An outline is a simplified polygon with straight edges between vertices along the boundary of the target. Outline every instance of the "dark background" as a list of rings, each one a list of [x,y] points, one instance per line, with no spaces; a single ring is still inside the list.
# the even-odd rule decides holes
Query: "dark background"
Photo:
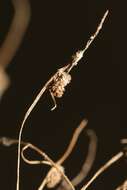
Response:
[[[7,136],[13,138],[18,138],[19,131],[21,122],[26,111],[41,88],[53,73],[59,68],[65,65],[73,54],[84,46],[90,36],[95,30],[106,9],[110,11],[102,30],[76,68],[72,69],[72,83],[67,87],[66,92],[62,98],[57,100],[58,108],[53,112],[50,111],[52,104],[52,100],[48,92],[41,99],[32,113],[26,124],[23,135],[23,139],[36,145],[45,150],[47,154],[51,156],[53,160],[57,160],[64,151],[68,144],[73,132],[83,118],[87,118],[89,122],[87,127],[92,129],[96,132],[98,139],[98,147],[96,159],[93,167],[87,179],[82,183],[80,187],[94,174],[96,170],[116,153],[121,150],[120,139],[126,137],[124,121],[120,122],[121,112],[122,98],[120,98],[120,84],[124,84],[126,80],[126,75],[124,69],[120,71],[120,62],[114,61],[113,57],[112,26],[112,10],[110,1],[103,0],[67,1],[37,1],[31,0],[32,14],[31,21],[23,42],[15,57],[9,66],[7,71],[11,79],[11,84],[0,103],[0,136]],[[16,173],[17,151],[16,146],[8,148],[0,146],[0,185],[1,189],[11,190],[15,189],[16,179]],[[122,160],[112,167],[97,179],[89,189],[93,189],[106,190],[113,189],[123,182],[126,176],[126,163]],[[84,156],[87,155],[88,139],[83,133],[70,158],[65,162],[66,174],[71,178],[77,174],[83,162]],[[46,171],[45,167],[35,166],[29,166],[22,163],[21,176],[21,190],[35,190],[39,184]],[[0,43],[2,43],[7,32],[13,15],[13,8],[10,0],[0,0]]]

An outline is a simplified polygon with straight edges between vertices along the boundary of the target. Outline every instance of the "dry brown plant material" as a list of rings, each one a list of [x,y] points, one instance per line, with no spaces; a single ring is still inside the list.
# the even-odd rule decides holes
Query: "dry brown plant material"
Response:
[[[29,164],[44,164],[52,166],[51,170],[49,171],[47,175],[43,181],[43,182],[39,188],[38,190],[42,189],[46,184],[48,187],[55,186],[61,178],[62,176],[64,180],[65,180],[72,190],[74,190],[74,188],[67,176],[64,174],[64,170],[63,167],[55,163],[45,152],[41,150],[37,147],[30,143],[25,142],[21,141],[21,145],[25,145],[22,150],[21,154],[24,161]],[[35,151],[45,159],[43,160],[31,161],[26,158],[25,159],[24,152],[24,151],[28,149],[29,148],[30,148]],[[3,145],[8,147],[14,144],[18,144],[18,140],[14,139],[6,138],[7,137],[4,137],[0,138],[0,143],[3,144]],[[57,179],[56,177],[57,174]],[[55,177],[54,175],[55,173]]]
[[[20,129],[19,136],[18,153],[17,170],[17,178],[16,189],[19,190],[19,186],[20,180],[19,182],[20,176],[20,162],[21,146],[22,134],[24,126],[25,123],[30,114],[36,105],[39,100],[47,89],[48,90],[52,93],[53,97],[54,95],[54,91],[52,90],[55,85],[55,91],[57,90],[58,85],[56,85],[57,82],[58,81],[63,83],[63,78],[61,81],[61,77],[66,73],[68,74],[71,70],[74,66],[76,66],[79,61],[83,56],[86,51],[89,47],[90,45],[96,37],[101,29],[106,18],[108,14],[108,10],[107,10],[104,15],[100,22],[98,27],[97,28],[96,32],[91,36],[86,45],[84,49],[76,52],[76,53],[73,57],[73,58],[72,62],[58,70],[46,83],[41,90],[29,108],[25,115]],[[67,80],[64,84],[62,84],[60,85],[64,88],[67,85],[64,85],[70,82],[70,78],[68,81],[69,75],[67,75],[66,81]],[[58,75],[59,77],[59,78],[57,77]],[[53,93],[51,92],[53,91]],[[57,78],[57,81],[56,80]],[[55,98],[54,99],[55,101]],[[56,105],[55,106],[56,108]]]
[[[57,183],[64,179],[66,181],[63,181],[58,189],[59,190],[64,190],[64,189],[68,190],[72,189],[75,190],[75,189],[72,183],[73,181],[74,180],[70,181],[64,173],[64,169],[63,166],[59,165],[51,160],[48,155],[38,148],[30,143],[25,142],[21,141],[21,145],[25,145],[22,150],[21,154],[24,161],[29,164],[44,164],[48,165],[52,167],[51,169],[46,176],[41,184],[41,185],[38,190],[42,190],[45,186],[45,185],[49,185],[46,187],[50,188],[54,187]],[[118,153],[114,156],[99,169],[95,174],[81,189],[82,190],[86,190],[92,183],[98,177],[106,170],[110,167],[115,163],[120,160],[123,156],[126,156],[126,152],[124,150]],[[32,161],[27,159],[24,155],[24,151],[29,148],[30,148],[34,150],[41,155],[44,159],[45,160],[36,160]],[[14,144],[18,144],[18,140],[3,137],[1,138],[0,139],[0,143],[8,147]],[[115,189],[117,190],[127,190],[127,180],[125,180],[125,182],[120,186]],[[56,177],[58,176],[57,180],[54,183],[54,177]],[[94,135],[90,132],[92,135],[92,136]],[[84,169],[84,165],[85,165],[84,163],[83,167]],[[92,146],[92,143],[91,144]]]
[[[86,158],[81,170],[77,176],[70,182],[66,175],[65,177],[64,171],[64,167],[62,165],[63,163],[68,157],[71,153],[75,146],[80,134],[85,128],[87,124],[87,120],[84,119],[76,129],[74,132],[74,133],[67,149],[63,155],[58,161],[54,163],[44,152],[34,145],[28,142],[25,142],[21,141],[21,145],[25,146],[22,148],[21,155],[24,161],[28,164],[34,165],[37,164],[45,164],[51,166],[51,168],[42,182],[38,189],[38,190],[42,190],[46,185],[49,188],[53,188],[58,184],[61,182],[59,189],[65,189],[63,188],[70,189],[74,189],[73,185],[74,186],[78,185],[86,176],[88,173],[92,165],[95,158],[96,150],[97,138],[95,134],[92,130],[87,130],[86,132],[90,139],[88,154],[87,158]],[[44,158],[42,159],[44,160],[31,160],[27,159],[25,155],[24,156],[25,151],[29,148],[35,151]],[[18,144],[18,140],[6,138],[7,137],[3,137],[1,138],[0,139],[0,143],[4,145],[5,146],[10,146],[14,144]]]
[[[48,155],[41,150],[41,151],[39,150],[41,155],[45,158],[45,160],[49,162],[48,164],[52,166],[52,167],[46,176],[38,189],[38,190],[42,190],[46,184],[49,188],[56,186],[59,182],[61,179],[62,176],[64,179],[70,187],[73,190],[74,190],[74,188],[67,176],[64,173],[64,168],[58,164],[53,161]],[[24,151],[28,149],[30,147],[31,147],[31,144],[27,144],[27,146],[26,144],[24,148],[23,146],[22,153],[21,151],[22,156],[24,160],[24,161],[27,159],[24,159],[25,158],[24,153]],[[32,149],[35,149],[36,151],[37,147],[36,148],[32,146]],[[28,164],[29,160],[27,160],[27,162]]]
[[[87,125],[88,121],[85,119],[84,118],[74,132],[71,140],[67,149],[60,159],[56,162],[61,165],[62,163],[63,165],[63,163],[68,157],[71,153],[75,146],[79,137],[80,133],[84,130]]]
[[[30,7],[29,0],[12,0],[12,2],[14,9],[14,15],[10,28],[2,45],[0,48],[0,96],[1,98],[3,94],[9,85],[9,79],[7,75],[5,70],[8,65],[9,65],[16,53],[22,41],[27,28],[29,23],[31,11],[30,12]]]
[[[4,93],[8,87],[10,82],[8,77],[5,71],[5,69],[2,69],[4,68],[0,66],[0,99],[1,99]]]
[[[86,127],[87,121],[85,120],[83,120],[79,126],[75,131],[71,141],[67,149],[67,150],[63,156],[55,163],[44,153],[45,152],[41,150],[35,146],[30,143],[25,142],[21,141],[21,145],[25,145],[22,150],[21,153],[21,155],[24,161],[29,164],[46,164],[52,166],[52,167],[42,182],[38,189],[38,190],[42,190],[46,184],[48,188],[52,188],[54,187],[63,179],[65,180],[67,184],[70,188],[70,189],[74,189],[74,188],[71,183],[67,177],[64,173],[64,169],[63,166],[60,165],[69,155],[74,147],[79,136],[82,130]],[[40,154],[45,160],[28,160],[24,155],[24,151],[25,151],[29,148],[30,148]],[[14,144],[18,144],[18,140],[6,138],[7,137],[4,137],[0,139],[0,143],[4,145],[5,146],[10,146]]]
[[[77,176],[72,179],[71,181],[74,186],[76,186],[82,182],[87,176],[92,167],[96,156],[97,144],[97,137],[94,131],[90,129],[86,131],[87,135],[88,135],[90,140],[89,144],[88,153],[83,165],[80,171]]]
[[[116,190],[127,190],[127,180],[125,180],[123,184],[116,188]]]
[[[80,171],[79,172],[71,181],[72,185],[75,187],[81,183],[86,177],[91,169],[93,165],[94,160],[95,160],[97,145],[97,139],[96,135],[94,131],[90,129],[89,129],[87,130],[86,131],[86,132],[90,140],[89,145],[87,156],[85,159],[84,163],[83,164]],[[57,189],[58,190],[62,190],[66,189],[67,190],[71,190],[69,186],[68,185],[65,180],[62,180],[62,181],[60,185]],[[82,122],[81,124],[83,124]]]
[[[87,124],[87,120],[83,119],[85,120],[82,120],[82,121],[76,130],[75,130],[72,138],[67,149],[63,155],[56,163],[64,172],[64,169],[62,165],[63,163],[68,157],[71,153],[75,146],[80,134],[86,126]],[[54,187],[62,181],[64,181],[67,187],[69,187],[69,189],[73,189],[72,188],[63,177],[58,174],[60,173],[56,173],[59,171],[54,170],[56,171],[52,170],[54,169],[52,168],[47,175],[51,180],[50,175],[53,176],[59,176],[57,177],[57,181],[55,180],[53,180],[51,184],[53,185],[48,185],[47,180],[48,182],[48,177],[46,181],[46,178],[43,180],[38,190],[43,190],[45,184],[46,186],[46,183],[48,188],[49,188],[53,187],[52,188]],[[73,185],[72,182],[71,184]],[[74,186],[73,187],[74,189]]]
[[[77,65],[84,55],[84,54],[98,34],[101,29],[106,18],[108,14],[108,9],[102,19],[95,33],[91,36],[86,44],[85,48],[76,52],[72,57],[72,62],[65,66],[59,69],[47,82],[36,97],[26,113],[21,126],[19,134],[19,139],[17,140],[6,138],[4,137],[0,139],[0,143],[6,146],[10,146],[13,144],[18,144],[18,151],[17,174],[17,178],[16,189],[19,190],[20,158],[20,154],[24,161],[29,164],[45,164],[51,166],[51,168],[39,187],[38,190],[42,190],[47,185],[48,188],[52,188],[61,182],[61,183],[58,189],[61,190],[74,190],[77,185],[85,178],[90,170],[94,160],[96,152],[96,147],[97,141],[96,136],[93,132],[89,130],[88,134],[91,140],[90,142],[88,156],[85,161],[78,175],[70,181],[65,174],[64,168],[62,165],[63,163],[68,157],[71,153],[77,141],[79,135],[86,125],[88,123],[84,120],[86,123],[81,123],[80,127],[76,130],[66,152],[64,154],[57,162],[54,162],[45,152],[41,150],[37,147],[30,143],[24,142],[22,140],[22,134],[25,122],[29,116],[39,100],[47,89],[50,93],[54,103],[54,107],[50,110],[54,110],[57,106],[55,98],[61,98],[65,92],[65,88],[71,81],[71,77],[70,72],[73,67]],[[6,67],[10,63],[16,52],[22,40],[28,25],[30,17],[30,7],[29,0],[12,0],[14,6],[15,14],[10,29],[4,42],[0,50],[0,90],[1,96],[8,86],[9,80],[5,72]],[[114,156],[96,172],[94,176],[80,189],[82,190],[86,190],[98,176],[99,176],[113,164],[123,157],[124,152],[120,151],[117,155]],[[43,157],[43,160],[29,160],[25,157],[24,153],[29,147],[38,153]],[[127,190],[127,179],[123,184],[115,190]],[[125,144],[127,143],[127,139],[123,139],[121,143]],[[21,152],[21,145],[24,146]]]
[[[93,183],[95,179],[99,176],[112,165],[124,156],[124,152],[120,151],[122,152],[120,152],[114,156],[105,164],[97,171],[94,175],[81,189],[82,190],[86,190],[92,183],[92,181]]]

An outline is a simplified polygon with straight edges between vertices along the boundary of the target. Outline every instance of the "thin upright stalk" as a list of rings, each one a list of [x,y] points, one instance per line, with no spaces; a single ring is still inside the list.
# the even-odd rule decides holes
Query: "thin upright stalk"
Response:
[[[68,72],[69,73],[74,66],[77,65],[78,61],[82,58],[84,53],[88,48],[93,41],[95,39],[103,25],[104,21],[106,18],[108,14],[108,10],[107,10],[102,19],[94,35],[91,36],[87,43],[85,48],[83,48],[85,49],[77,52],[76,53],[76,54],[72,62],[65,66],[59,69],[48,81],[42,88],[38,95],[37,95],[35,99],[29,108],[25,115],[22,123],[21,126],[19,134],[19,138],[17,139],[19,139],[18,148],[18,153],[17,170],[17,190],[19,190],[19,186],[20,180],[19,182],[20,172],[20,160],[21,146],[22,134],[25,123],[27,119],[36,105],[37,103],[40,99],[46,90],[47,90],[51,89],[49,88],[52,84],[52,83],[56,77],[57,75],[57,81],[55,81],[57,84],[58,79],[62,77],[61,76],[64,72]],[[54,83],[53,85],[55,85]],[[59,86],[58,87],[59,89]]]

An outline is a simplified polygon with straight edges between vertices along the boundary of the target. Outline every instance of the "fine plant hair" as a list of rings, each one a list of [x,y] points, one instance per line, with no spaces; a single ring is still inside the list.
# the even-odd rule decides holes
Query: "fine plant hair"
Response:
[[[38,190],[42,190],[46,184],[48,188],[55,187],[61,180],[62,182],[59,188],[58,189],[68,189],[73,189],[72,185],[75,186],[76,186],[86,177],[92,166],[95,158],[96,152],[97,143],[97,139],[96,135],[93,130],[87,130],[86,132],[90,140],[87,158],[85,160],[80,172],[79,173],[73,180],[71,180],[72,186],[69,182],[67,176],[65,176],[64,172],[64,168],[62,165],[63,163],[71,153],[75,146],[80,134],[85,128],[87,124],[87,120],[84,119],[76,129],[73,134],[72,138],[67,149],[60,159],[58,159],[58,161],[54,163],[49,156],[37,147],[34,145],[28,142],[25,142],[21,141],[21,145],[24,146],[21,152],[21,155],[24,161],[28,164],[34,165],[37,164],[44,164],[49,165],[52,167],[42,182],[38,189]],[[37,152],[37,153],[43,157],[43,160],[29,160],[25,157],[24,152],[29,148]],[[8,147],[15,144],[18,144],[18,140],[14,139],[11,139],[6,137],[2,137],[1,139],[0,137],[0,143],[3,145]],[[61,169],[62,169],[62,175],[58,169],[58,168]]]
[[[56,104],[55,97],[60,98],[58,97],[62,97],[63,94],[68,83],[70,83],[71,77],[71,75],[69,74],[73,67],[76,66],[83,56],[86,51],[97,36],[100,31],[107,16],[109,11],[107,10],[102,18],[96,31],[93,35],[90,36],[89,40],[88,40],[84,49],[76,52],[74,56],[72,56],[72,60],[70,63],[63,67],[59,69],[58,70],[46,83],[42,88],[38,95],[37,95],[35,99],[27,111],[22,122],[19,134],[18,143],[18,151],[17,170],[17,175],[16,190],[19,190],[20,178],[20,166],[21,148],[22,134],[24,126],[25,123],[32,111],[46,90],[48,90],[50,93],[53,99],[55,105],[54,106],[52,109],[53,110],[55,109],[57,105]],[[57,168],[60,172],[61,173],[62,173],[60,169],[58,168]],[[74,189],[74,188],[75,187],[71,188]]]
[[[8,32],[3,43],[0,48],[0,96],[2,97],[3,94],[7,88],[9,84],[9,79],[7,75],[5,70],[8,65],[9,65],[16,53],[19,48],[25,34],[30,20],[31,10],[29,0],[12,0],[12,3],[14,11],[14,15]]]

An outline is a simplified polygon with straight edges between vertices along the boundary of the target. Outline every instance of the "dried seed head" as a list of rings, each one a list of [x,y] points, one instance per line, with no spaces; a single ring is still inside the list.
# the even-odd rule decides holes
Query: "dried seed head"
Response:
[[[65,72],[58,72],[54,78],[51,85],[50,84],[50,89],[51,93],[55,96],[53,97],[57,97],[59,98],[63,96],[65,89],[65,85],[66,87],[68,83],[69,84],[71,80],[71,75]]]
[[[55,168],[53,168],[55,167],[51,168],[51,170],[50,170],[46,179],[47,183],[47,187],[49,188],[53,188],[58,184],[59,184],[62,178],[62,176],[60,172]],[[62,166],[58,165],[59,170],[61,170],[61,172],[64,172],[64,168]]]

